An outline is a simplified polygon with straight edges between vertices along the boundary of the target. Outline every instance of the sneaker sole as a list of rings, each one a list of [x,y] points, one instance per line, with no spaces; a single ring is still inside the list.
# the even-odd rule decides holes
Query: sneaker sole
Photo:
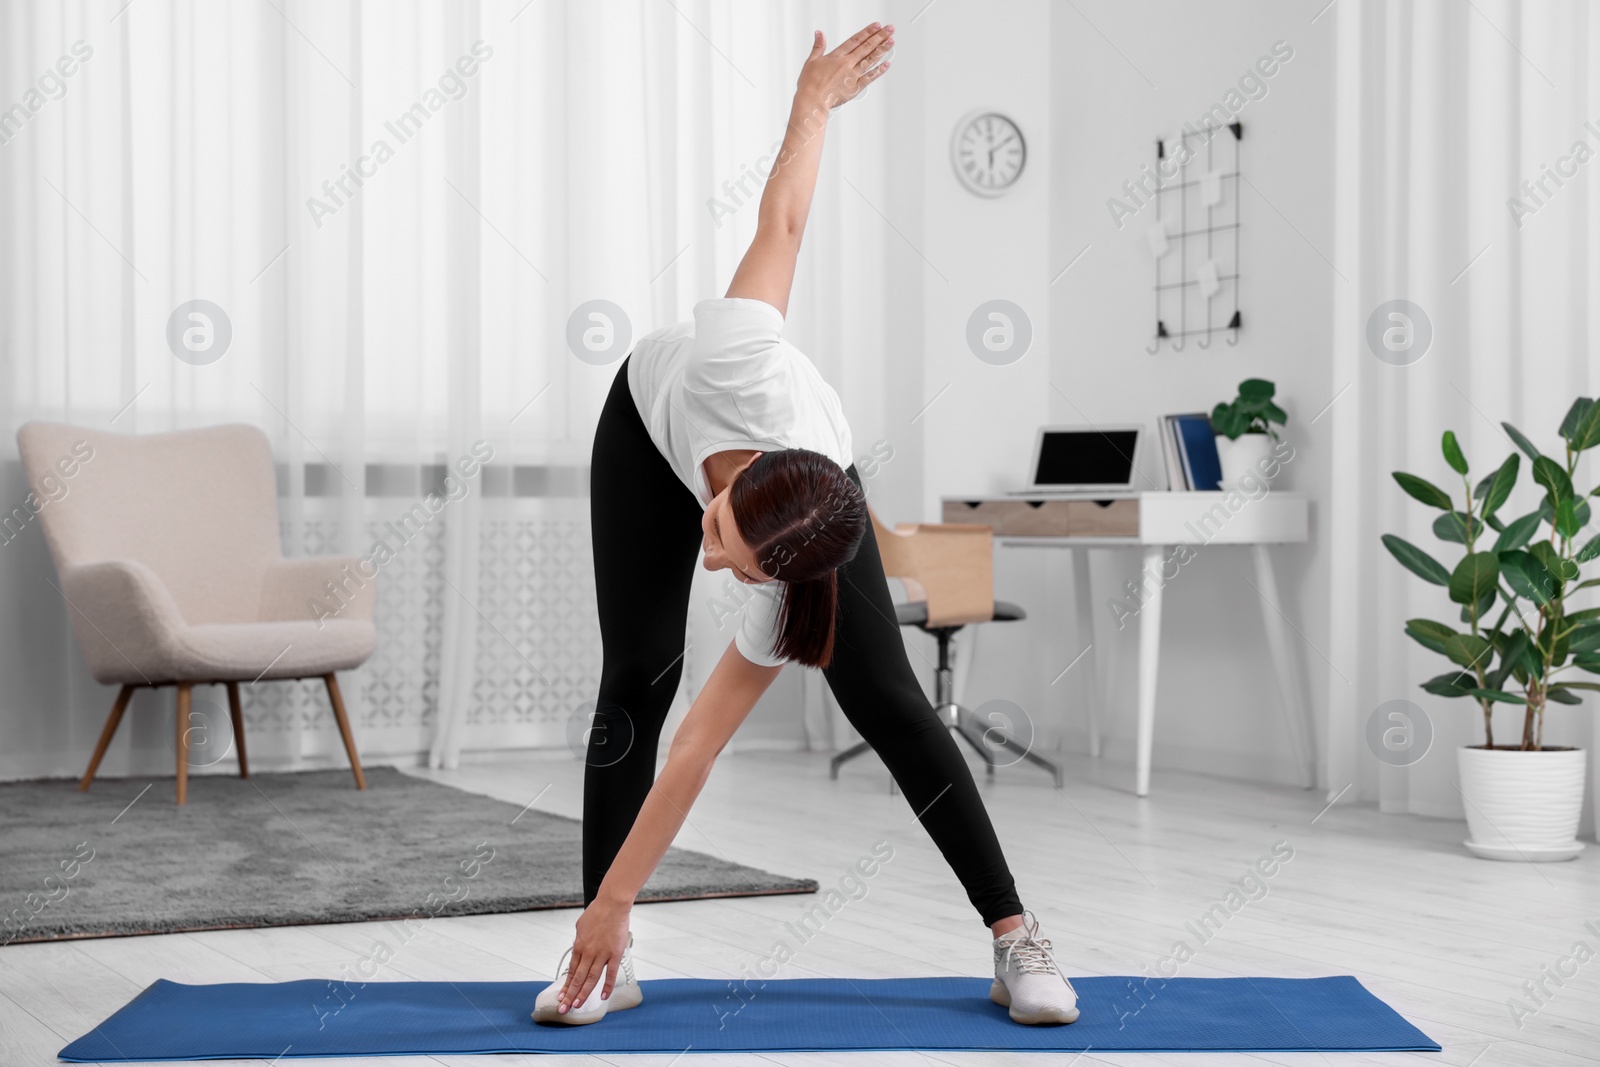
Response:
[[[532,1017],[534,1022],[544,1024],[554,1024],[574,1026],[588,1025],[601,1021],[607,1013],[607,1009],[602,1008],[588,1012],[574,1010],[562,1014],[557,1006],[538,1006],[533,1010]]]
[[[1060,1025],[1073,1023],[1079,1018],[1080,1013],[1076,1006],[1065,1009],[1047,1009],[1033,1013],[1021,1012],[1011,1006],[1009,990],[998,978],[991,983],[990,998],[996,1004],[1007,1008],[1011,1019],[1017,1023],[1025,1025]]]

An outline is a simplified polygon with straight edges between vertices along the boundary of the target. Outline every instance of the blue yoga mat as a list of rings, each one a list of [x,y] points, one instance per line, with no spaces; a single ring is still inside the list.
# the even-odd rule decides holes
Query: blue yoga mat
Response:
[[[846,1050],[1197,1051],[1440,1051],[1440,1047],[1349,976],[1308,979],[1240,978],[1235,979],[1092,977],[1074,979],[1083,1016],[1072,1026],[1022,1027],[988,999],[989,978],[795,979],[744,984],[696,979],[646,980],[643,1005],[584,1027],[534,1025],[528,1014],[543,983],[378,982],[349,985],[319,980],[193,985],[158,980],[94,1030],[61,1050],[62,1060],[108,1062],[150,1060],[533,1052],[600,1053],[758,1052]]]

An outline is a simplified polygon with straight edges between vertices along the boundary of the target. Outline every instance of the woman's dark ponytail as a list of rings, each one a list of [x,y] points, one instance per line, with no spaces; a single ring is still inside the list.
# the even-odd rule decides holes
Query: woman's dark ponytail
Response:
[[[867,509],[861,490],[837,463],[820,454],[799,448],[764,453],[736,477],[729,498],[740,533],[749,545],[762,572],[783,582],[775,654],[817,668],[831,663],[839,605],[838,568],[853,558],[866,529]]]
[[[778,622],[779,634],[775,651],[781,657],[816,667],[825,667],[831,662],[838,611],[838,575],[836,569],[828,571],[824,577],[807,581],[786,583],[782,596]]]

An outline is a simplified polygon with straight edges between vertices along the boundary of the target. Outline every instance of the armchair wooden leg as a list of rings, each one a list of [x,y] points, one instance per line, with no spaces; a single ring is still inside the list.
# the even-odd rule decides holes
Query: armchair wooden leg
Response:
[[[192,682],[179,682],[177,686],[176,711],[175,721],[176,725],[176,805],[186,805],[188,775],[189,731]]]
[[[228,682],[227,688],[231,718],[236,746],[240,777],[249,778],[249,771],[246,750],[245,733],[240,696],[237,682]]]
[[[114,736],[130,700],[134,689],[134,685],[123,685],[104,724],[101,734],[86,771],[79,784],[80,791],[87,791]]]
[[[330,672],[324,678],[331,704],[356,781],[358,789],[365,790],[366,784],[358,753],[335,674]]]

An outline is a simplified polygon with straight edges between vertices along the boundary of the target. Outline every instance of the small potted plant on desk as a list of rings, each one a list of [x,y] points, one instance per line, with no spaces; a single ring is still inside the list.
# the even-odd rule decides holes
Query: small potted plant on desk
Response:
[[[1273,402],[1275,384],[1269,380],[1253,378],[1240,383],[1236,400],[1216,405],[1210,417],[1211,428],[1215,436],[1221,475],[1218,483],[1223,490],[1238,487],[1241,478],[1265,467],[1278,436],[1271,424],[1286,425],[1288,415]]]
[[[1462,480],[1462,501],[1422,478],[1398,471],[1392,476],[1409,495],[1442,513],[1433,522],[1434,535],[1464,552],[1452,570],[1402,538],[1384,534],[1383,543],[1401,564],[1426,581],[1447,588],[1449,599],[1459,606],[1459,627],[1424,618],[1407,620],[1406,632],[1422,645],[1449,658],[1454,667],[1420,686],[1434,695],[1474,700],[1483,712],[1484,743],[1458,749],[1460,785],[1471,838],[1464,843],[1475,855],[1495,859],[1531,861],[1571,859],[1585,847],[1576,838],[1585,782],[1586,754],[1581,748],[1544,746],[1542,730],[1548,704],[1579,705],[1582,691],[1600,691],[1600,684],[1568,673],[1600,674],[1600,608],[1575,609],[1568,598],[1600,583],[1600,578],[1581,579],[1582,565],[1600,555],[1600,536],[1582,537],[1590,518],[1589,495],[1574,490],[1573,479],[1580,454],[1600,444],[1600,405],[1580,397],[1559,426],[1564,448],[1561,458],[1546,456],[1509,423],[1501,426],[1530,461],[1530,475],[1542,492],[1538,509],[1506,522],[1498,515],[1517,481],[1521,458],[1516,452],[1474,486],[1468,476],[1469,467],[1452,431],[1442,435],[1444,460]],[[1492,713],[1496,703],[1524,707],[1520,736],[1495,745]]]

